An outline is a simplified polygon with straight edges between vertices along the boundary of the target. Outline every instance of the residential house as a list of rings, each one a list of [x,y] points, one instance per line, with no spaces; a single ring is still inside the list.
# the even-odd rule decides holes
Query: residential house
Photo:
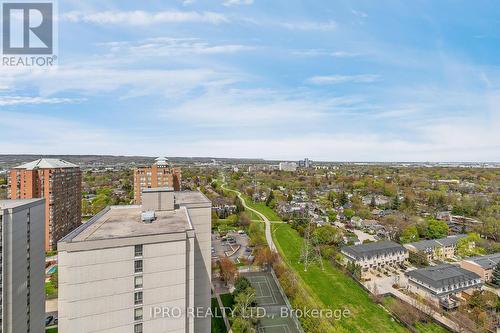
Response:
[[[477,274],[486,282],[491,282],[494,269],[499,264],[500,260],[500,253],[495,253],[489,255],[472,257],[464,259],[460,263],[460,267],[464,268]]]
[[[440,265],[404,272],[408,279],[408,290],[424,297],[447,309],[451,309],[456,308],[463,299],[462,292],[481,289],[483,283],[479,275],[466,269],[449,264]]]
[[[408,258],[408,250],[399,244],[391,241],[379,241],[381,242],[368,243],[360,245],[348,246],[342,248],[341,251],[347,261],[360,266],[362,271],[362,278],[371,269],[378,269],[397,268],[402,265]]]
[[[459,235],[454,235],[439,239],[425,240],[409,243],[404,245],[409,251],[416,252],[422,252],[426,254],[429,261],[434,260],[443,260],[451,258],[456,255],[457,245],[458,240],[467,237],[464,233]],[[471,246],[475,246],[474,244]]]

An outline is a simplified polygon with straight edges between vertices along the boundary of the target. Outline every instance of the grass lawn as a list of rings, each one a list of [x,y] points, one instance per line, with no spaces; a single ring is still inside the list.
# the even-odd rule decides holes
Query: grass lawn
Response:
[[[262,202],[254,203],[248,196],[244,195],[242,195],[247,205],[248,206],[260,212],[264,215],[271,221],[281,221],[281,219],[274,210],[267,206]]]
[[[45,289],[46,295],[48,299],[55,298],[57,297],[58,293],[57,289],[51,281],[45,283]]]
[[[234,304],[234,299],[233,295],[228,293],[229,294],[220,294],[221,300],[225,308],[232,308]]]
[[[449,333],[450,331],[443,327],[435,323],[431,322],[429,323],[417,323],[415,326],[419,333]]]
[[[226,327],[224,321],[222,317],[222,313],[220,309],[216,298],[212,298],[211,301],[211,308],[212,312],[214,315],[211,320],[211,333],[225,333],[227,332]]]
[[[303,244],[303,240],[296,231],[286,224],[272,224],[274,240],[283,258],[290,268],[294,270],[301,279],[302,285],[317,302],[333,310],[340,309],[349,309],[351,316],[340,320],[334,328],[339,332],[409,332],[400,325],[381,307],[372,302],[368,294],[354,281],[329,263],[325,262],[325,268],[323,272],[319,266],[311,266],[305,273],[302,265],[299,261],[301,248]]]
[[[46,333],[57,333],[58,331],[57,327],[53,327],[55,328],[50,328],[46,330]]]

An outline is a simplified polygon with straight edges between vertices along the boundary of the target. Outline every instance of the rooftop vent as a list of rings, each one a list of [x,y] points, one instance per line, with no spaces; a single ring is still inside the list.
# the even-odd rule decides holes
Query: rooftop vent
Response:
[[[141,213],[141,219],[143,223],[151,223],[156,219],[155,215],[155,211],[146,211]]]

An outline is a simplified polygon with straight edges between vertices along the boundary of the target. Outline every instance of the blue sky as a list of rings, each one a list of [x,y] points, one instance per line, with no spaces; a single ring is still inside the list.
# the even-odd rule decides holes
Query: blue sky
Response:
[[[305,157],[328,161],[500,161],[500,4],[495,1],[344,1],[252,0],[90,1],[60,0],[59,5],[59,67],[55,70],[43,71],[0,68],[0,153],[71,154],[97,154],[240,157],[292,160]]]

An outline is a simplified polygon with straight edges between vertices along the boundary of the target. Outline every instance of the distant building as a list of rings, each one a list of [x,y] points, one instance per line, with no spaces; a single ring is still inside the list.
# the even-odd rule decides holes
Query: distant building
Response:
[[[494,270],[500,261],[500,253],[491,254],[483,256],[479,256],[467,258],[461,261],[460,266],[461,267],[477,274],[486,282],[491,282]]]
[[[468,290],[480,289],[482,285],[481,277],[478,274],[450,264],[441,265],[404,272],[408,279],[408,287],[409,291],[419,294],[430,300],[448,309],[456,308],[459,305],[461,293]]]
[[[454,235],[439,239],[425,240],[409,243],[404,245],[409,251],[414,252],[422,252],[426,254],[428,260],[442,260],[451,258],[456,255],[457,245],[457,241],[468,236],[464,234],[459,235]]]
[[[381,242],[368,243],[360,245],[348,246],[342,247],[341,252],[344,256],[346,260],[360,266],[362,271],[362,277],[371,269],[376,269],[397,268],[405,262],[408,258],[408,251],[401,245],[391,241],[379,241]]]
[[[19,200],[0,200],[0,253],[1,257],[0,274],[1,279],[0,316],[0,332],[7,333],[30,332],[45,332],[45,326],[45,236],[45,199],[21,199]]]
[[[211,293],[211,202],[200,192],[175,192],[169,189],[144,189],[141,206],[109,206],[58,243],[59,271],[59,300],[58,305],[59,333],[114,332],[154,333],[159,332],[186,333],[210,333],[211,319],[191,316],[192,310],[205,312],[210,307]],[[177,308],[183,312],[181,316],[163,317],[163,309],[170,311]]]
[[[77,165],[58,159],[44,158],[18,166],[10,170],[8,180],[9,185],[8,192],[8,198],[14,199],[45,198],[45,251],[55,250],[57,245],[57,241],[76,228],[81,224],[81,204],[82,200],[81,181],[81,170]]]
[[[312,165],[311,161],[307,158],[303,159],[305,160],[300,160],[299,163],[299,167],[305,168],[309,168],[313,166]]]
[[[297,169],[297,163],[293,162],[280,162],[279,165],[279,170],[282,171],[295,172]]]
[[[169,164],[167,159],[163,157],[159,157],[151,167],[142,167],[134,169],[134,204],[141,204],[141,196],[142,190],[150,188],[167,187],[172,188],[176,191],[180,191],[181,187],[181,169],[172,167]]]

